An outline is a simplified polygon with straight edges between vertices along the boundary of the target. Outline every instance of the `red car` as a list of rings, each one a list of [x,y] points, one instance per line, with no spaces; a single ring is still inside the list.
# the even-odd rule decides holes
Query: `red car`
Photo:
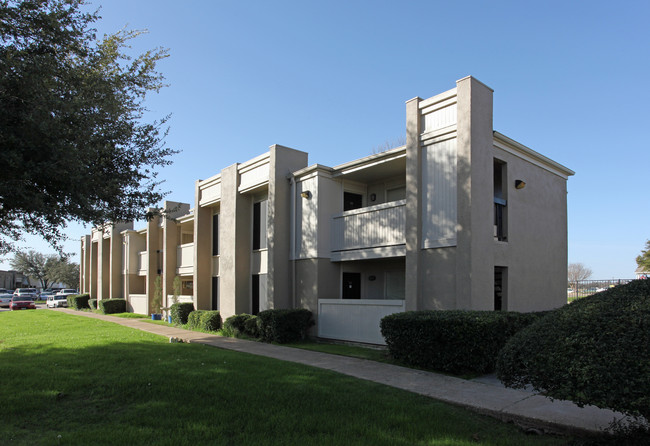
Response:
[[[15,295],[12,299],[10,305],[10,310],[32,309],[36,309],[34,301],[24,296]]]

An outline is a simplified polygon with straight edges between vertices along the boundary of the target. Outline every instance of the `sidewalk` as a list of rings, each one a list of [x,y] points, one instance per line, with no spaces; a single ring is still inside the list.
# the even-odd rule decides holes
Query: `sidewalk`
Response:
[[[162,336],[179,338],[188,343],[196,343],[293,362],[328,370],[406,390],[459,406],[506,421],[511,421],[526,427],[532,427],[553,432],[581,434],[602,432],[614,420],[623,418],[623,414],[590,406],[581,408],[571,402],[550,399],[526,390],[516,390],[503,387],[495,378],[485,377],[474,380],[466,380],[449,376],[366,360],[269,344],[190,331],[169,326],[154,324],[138,320],[64,309],[56,309],[61,312],[108,321]]]

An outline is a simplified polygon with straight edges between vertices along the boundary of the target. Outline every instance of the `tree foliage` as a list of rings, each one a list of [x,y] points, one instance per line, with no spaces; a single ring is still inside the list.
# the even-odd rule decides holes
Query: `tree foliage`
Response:
[[[0,165],[4,168],[0,180],[0,249],[6,252],[24,233],[39,234],[55,246],[64,237],[63,233],[67,220],[98,224],[108,221],[126,221],[145,216],[143,210],[161,200],[160,181],[156,180],[156,169],[170,163],[169,157],[176,152],[164,145],[167,117],[148,123],[143,121],[147,110],[143,104],[146,95],[163,87],[163,76],[156,71],[156,63],[167,56],[166,50],[158,48],[133,58],[125,54],[130,40],[136,38],[141,32],[124,30],[97,40],[91,25],[100,18],[98,13],[83,13],[84,0],[0,0],[0,147]]]
[[[571,283],[583,280],[587,280],[592,274],[592,270],[581,263],[572,263],[568,265],[568,281]]]
[[[650,271],[650,240],[646,240],[645,250],[641,250],[641,255],[637,256],[636,261],[638,266],[644,268],[644,271]]]
[[[17,252],[11,260],[10,264],[13,269],[20,272],[30,278],[39,281],[43,289],[48,288],[50,284],[60,282],[70,286],[77,287],[79,283],[79,265],[73,262],[69,262],[67,258],[56,255],[45,255],[33,250],[26,252]]]

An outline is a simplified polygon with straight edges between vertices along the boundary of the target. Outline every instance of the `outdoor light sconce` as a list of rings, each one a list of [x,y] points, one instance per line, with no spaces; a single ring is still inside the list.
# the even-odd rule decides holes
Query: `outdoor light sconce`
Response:
[[[515,188],[519,190],[524,189],[526,186],[526,182],[522,181],[524,180],[515,180]]]
[[[370,200],[371,202],[375,202],[377,197],[375,193],[371,193],[373,194],[370,194]]]
[[[311,193],[310,191],[304,191],[300,193],[301,197],[306,199],[310,199],[312,194]]]
[[[374,281],[376,280],[376,276],[374,275],[370,275],[368,278],[369,281]]]

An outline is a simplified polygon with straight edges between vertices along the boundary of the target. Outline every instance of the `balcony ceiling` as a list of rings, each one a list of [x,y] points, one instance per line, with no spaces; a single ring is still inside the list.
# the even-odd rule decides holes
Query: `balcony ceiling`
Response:
[[[392,177],[405,176],[406,166],[406,160],[405,153],[397,156],[389,158],[375,160],[372,162],[351,166],[341,166],[333,176],[336,177],[368,184]]]

